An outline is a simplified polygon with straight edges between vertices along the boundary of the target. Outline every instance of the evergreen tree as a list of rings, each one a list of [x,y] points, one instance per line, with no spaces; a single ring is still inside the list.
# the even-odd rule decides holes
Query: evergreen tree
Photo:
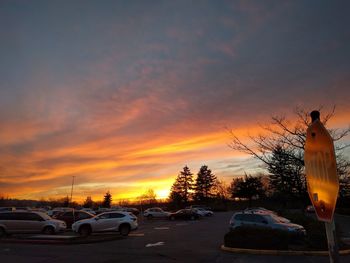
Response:
[[[231,193],[233,198],[245,198],[249,200],[249,206],[251,206],[252,200],[255,197],[261,197],[265,194],[264,193],[263,185],[261,181],[261,177],[255,177],[246,174],[244,178],[239,178],[233,179],[232,183],[231,184]]]
[[[86,208],[92,208],[93,206],[93,201],[91,197],[92,196],[87,196],[86,200],[84,202],[83,207]]]
[[[197,176],[194,189],[195,189],[195,199],[198,201],[206,201],[214,195],[213,191],[214,191],[216,181],[216,177],[206,165],[202,165],[197,175]]]
[[[68,207],[70,203],[70,197],[69,199],[68,195],[62,199],[62,203],[63,207]]]
[[[298,198],[305,197],[306,193],[306,182],[305,177],[303,173],[303,163],[294,161],[296,160],[290,156],[293,154],[280,146],[277,146],[273,151],[270,160],[270,166],[268,166],[270,186],[273,191],[274,195],[279,198],[282,198],[284,202],[289,198],[297,197]]]
[[[178,175],[173,185],[172,184],[171,192],[169,198],[174,204],[178,205],[182,205],[182,204],[186,205],[189,201],[191,196],[191,191],[193,188],[193,175],[190,170],[186,165],[181,172]]]
[[[104,196],[104,199],[102,203],[102,207],[106,208],[110,208],[111,206],[112,200],[112,196],[108,190]]]

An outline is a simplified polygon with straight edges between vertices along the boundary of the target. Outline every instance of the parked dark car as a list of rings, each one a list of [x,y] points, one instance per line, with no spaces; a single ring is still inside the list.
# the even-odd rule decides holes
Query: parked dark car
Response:
[[[84,219],[88,219],[94,217],[94,215],[84,211],[69,211],[65,212],[62,212],[53,216],[53,218],[66,222],[67,228],[71,228],[72,224],[76,222]]]
[[[171,220],[181,219],[186,220],[192,220],[199,219],[200,216],[197,213],[190,209],[181,209],[174,213],[170,213],[168,218]]]
[[[136,208],[128,207],[126,209],[127,212],[131,212],[132,213],[136,216],[141,212]]]

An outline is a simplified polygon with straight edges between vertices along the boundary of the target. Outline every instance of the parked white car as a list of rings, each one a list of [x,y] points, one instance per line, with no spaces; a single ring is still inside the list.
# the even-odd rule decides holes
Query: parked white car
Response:
[[[108,212],[102,213],[92,218],[78,221],[72,224],[72,230],[78,233],[83,236],[87,236],[92,233],[99,232],[110,232],[115,231],[120,232],[120,235],[127,236],[131,230],[135,230],[138,226],[137,218],[132,214],[127,212],[119,211],[112,211]]]
[[[306,235],[306,232],[303,226],[292,223],[286,218],[280,217],[270,213],[258,213],[236,212],[232,217],[230,221],[230,229],[232,230],[236,228],[241,226],[250,227],[261,227],[265,228],[278,229],[282,230],[287,231],[292,234],[302,235]]]
[[[153,207],[155,208],[150,208],[145,210],[143,214],[143,216],[149,218],[149,219],[154,218],[166,218],[168,217],[170,213],[165,211],[158,207]]]
[[[46,214],[41,212],[18,210],[12,211],[0,212],[0,237],[7,234],[18,233],[36,233],[53,234],[57,233],[62,232],[66,229],[66,223],[60,220],[53,219]]]

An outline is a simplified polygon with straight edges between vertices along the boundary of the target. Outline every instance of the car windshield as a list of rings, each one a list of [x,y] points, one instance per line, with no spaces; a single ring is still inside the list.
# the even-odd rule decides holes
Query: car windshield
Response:
[[[275,222],[278,223],[290,223],[290,220],[287,219],[279,216],[271,215],[270,215]]]

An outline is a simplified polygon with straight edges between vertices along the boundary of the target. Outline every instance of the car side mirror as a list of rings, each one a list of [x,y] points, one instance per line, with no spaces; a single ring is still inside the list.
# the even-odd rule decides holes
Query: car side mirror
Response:
[[[101,218],[98,217],[93,218],[97,221]]]

